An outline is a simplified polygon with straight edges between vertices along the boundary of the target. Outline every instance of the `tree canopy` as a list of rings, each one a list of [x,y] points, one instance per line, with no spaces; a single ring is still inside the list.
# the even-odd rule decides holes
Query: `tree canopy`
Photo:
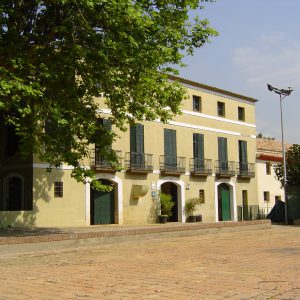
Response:
[[[286,152],[286,183],[291,186],[294,185],[300,185],[300,145],[296,144],[293,144]],[[277,177],[277,179],[281,181],[282,187],[284,182],[283,168],[283,164],[279,164],[274,166],[275,173]]]
[[[112,114],[111,122],[124,131],[127,124],[142,120],[152,120],[159,118],[164,122],[179,112],[179,105],[185,95],[185,89],[177,83],[168,81],[168,75],[178,75],[176,68],[183,65],[182,60],[184,56],[193,54],[194,49],[202,46],[217,34],[206,19],[190,18],[190,11],[194,10],[199,13],[203,7],[203,2],[212,2],[212,0],[43,0],[1,0],[0,5],[0,112],[5,124],[14,126],[21,141],[20,152],[24,155],[35,154],[44,161],[55,167],[65,163],[74,167],[72,175],[79,181],[85,181],[86,177],[93,178],[93,172],[82,166],[82,158],[88,155],[90,143],[96,143],[102,154],[112,161],[116,158],[106,148],[114,138],[113,134],[99,122],[99,108],[93,99],[101,93],[106,94],[106,103]],[[47,126],[53,129],[47,134]]]

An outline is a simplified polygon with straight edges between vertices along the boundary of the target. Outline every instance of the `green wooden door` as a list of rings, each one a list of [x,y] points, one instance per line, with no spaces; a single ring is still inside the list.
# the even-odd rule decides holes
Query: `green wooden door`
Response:
[[[93,191],[93,210],[92,214],[93,220],[92,224],[96,225],[97,224],[113,224],[115,223],[114,218],[114,190],[113,190],[109,192],[104,192],[96,191],[97,190]]]
[[[231,220],[230,202],[230,197],[229,190],[224,189],[223,188],[221,192],[222,206],[222,220],[225,221]]]

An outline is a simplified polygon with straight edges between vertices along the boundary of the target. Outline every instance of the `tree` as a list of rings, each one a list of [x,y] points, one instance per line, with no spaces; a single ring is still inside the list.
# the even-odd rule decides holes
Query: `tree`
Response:
[[[299,185],[300,183],[300,145],[298,144],[293,144],[286,152],[286,171],[287,185]],[[278,180],[282,182],[281,183],[282,187],[284,182],[283,169],[283,164],[279,164],[274,166],[275,173],[277,177]]]
[[[87,177],[94,178],[93,172],[82,167],[82,159],[88,155],[90,143],[96,143],[101,155],[113,162],[117,157],[107,147],[115,136],[99,122],[99,108],[94,100],[101,93],[106,94],[106,103],[112,113],[111,122],[122,130],[126,130],[127,124],[143,120],[153,120],[159,117],[163,123],[179,112],[179,104],[185,96],[185,89],[174,81],[168,80],[168,75],[177,75],[176,66],[183,66],[182,60],[185,55],[193,54],[194,49],[202,46],[212,37],[217,35],[216,31],[209,26],[208,20],[193,19],[189,18],[189,11],[203,8],[200,2],[212,2],[212,0],[159,0],[20,0],[2,0],[0,4],[0,110],[4,123],[14,128],[21,141],[20,152],[24,155],[35,154],[44,161],[55,167],[65,163],[74,167],[72,176],[83,183]],[[46,130],[49,124],[51,134]]]

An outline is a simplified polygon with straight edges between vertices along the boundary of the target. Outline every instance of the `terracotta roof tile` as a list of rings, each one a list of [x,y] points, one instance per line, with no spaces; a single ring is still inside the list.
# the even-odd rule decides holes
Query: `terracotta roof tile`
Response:
[[[256,140],[257,146],[257,152],[258,154],[262,154],[262,153],[269,156],[280,157],[282,157],[282,142],[277,140],[273,140],[261,138],[257,138]],[[285,149],[288,150],[292,145],[290,144],[285,144]]]

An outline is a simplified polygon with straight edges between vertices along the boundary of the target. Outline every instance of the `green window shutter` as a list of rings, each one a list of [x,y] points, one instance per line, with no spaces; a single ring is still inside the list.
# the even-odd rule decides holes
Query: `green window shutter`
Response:
[[[243,163],[247,163],[247,142],[245,141],[239,141],[239,161]]]
[[[136,127],[135,125],[131,125],[130,128],[130,152],[136,152]]]
[[[221,170],[228,170],[228,163],[227,146],[227,138],[219,137],[218,140],[218,146],[219,164],[220,164],[219,166]]]
[[[136,147],[137,153],[144,153],[144,126],[141,124],[137,124],[136,127]]]
[[[144,126],[141,124],[135,124],[137,125],[130,126],[130,152],[140,153],[144,153]]]
[[[195,159],[204,160],[204,135],[202,134],[194,133],[193,136],[193,154]]]
[[[225,162],[229,161],[228,160],[227,149],[227,138],[219,137],[218,140],[218,144],[219,160]]]
[[[248,166],[247,151],[247,142],[245,141],[239,141],[239,159],[240,171],[244,171],[248,170]]]
[[[168,129],[164,129],[164,150],[165,160],[165,164],[169,165],[176,166],[177,162],[177,157],[176,138],[176,130]]]

